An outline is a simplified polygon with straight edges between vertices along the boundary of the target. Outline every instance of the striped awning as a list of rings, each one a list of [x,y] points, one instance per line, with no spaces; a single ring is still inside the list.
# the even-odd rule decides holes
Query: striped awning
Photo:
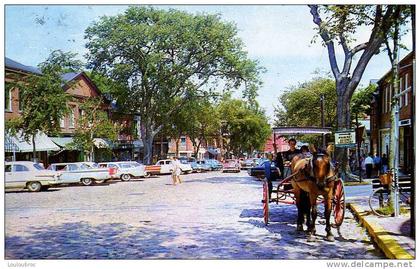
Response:
[[[21,132],[20,132],[14,136],[9,136],[11,135],[6,134],[6,144],[13,145],[13,147],[5,147],[5,152],[32,152],[33,148],[32,141],[26,142]],[[59,151],[60,149],[45,133],[39,132],[35,137],[35,148],[37,152],[42,151]]]
[[[276,127],[274,128],[273,129],[273,133],[279,135],[306,135],[310,134],[321,135],[330,134],[332,133],[330,128],[312,127]]]

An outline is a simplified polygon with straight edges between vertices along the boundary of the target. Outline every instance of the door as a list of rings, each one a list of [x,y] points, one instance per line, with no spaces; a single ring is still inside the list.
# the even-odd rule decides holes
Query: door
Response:
[[[29,168],[21,164],[13,164],[12,166],[11,175],[10,180],[11,178],[10,185],[11,187],[20,188],[25,187],[27,181],[30,181],[33,176],[30,172]]]
[[[21,184],[17,179],[16,175],[12,171],[12,166],[10,163],[9,165],[5,165],[5,187],[8,188],[15,188],[20,186]]]

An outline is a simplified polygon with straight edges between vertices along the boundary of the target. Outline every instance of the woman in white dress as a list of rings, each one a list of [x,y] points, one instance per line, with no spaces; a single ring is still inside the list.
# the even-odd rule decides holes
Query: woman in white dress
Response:
[[[172,170],[172,174],[173,184],[176,185],[177,183],[181,184],[181,178],[180,180],[181,171],[180,164],[179,160],[175,157],[173,157],[172,160],[172,166],[173,166]]]

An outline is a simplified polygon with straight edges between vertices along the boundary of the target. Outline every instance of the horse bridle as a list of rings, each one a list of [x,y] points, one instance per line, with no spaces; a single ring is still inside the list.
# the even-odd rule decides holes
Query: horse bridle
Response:
[[[313,157],[311,158],[305,158],[305,159],[307,162],[304,168],[299,169],[299,170],[291,175],[292,179],[296,182],[301,182],[309,180],[315,182],[317,182],[316,181],[315,177],[307,173],[307,172],[305,169],[307,164],[312,164],[311,167],[311,171],[313,171],[314,165],[314,159]],[[337,181],[338,179],[338,173],[336,170],[333,175],[328,177],[324,179],[324,184],[327,185],[331,182],[333,181]],[[301,179],[297,179],[296,176],[303,171],[305,177]],[[317,157],[324,156],[324,154],[317,154]],[[329,171],[331,171],[331,163],[329,166]]]

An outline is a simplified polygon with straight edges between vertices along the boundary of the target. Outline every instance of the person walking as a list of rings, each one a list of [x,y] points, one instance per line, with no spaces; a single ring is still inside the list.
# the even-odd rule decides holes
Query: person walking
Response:
[[[389,166],[388,162],[389,162],[387,155],[385,153],[382,155],[381,162],[381,171],[384,175],[388,170],[388,164]]]
[[[173,185],[176,185],[177,183],[181,184],[182,183],[180,178],[181,172],[180,164],[179,160],[175,157],[173,157],[172,160],[172,167],[173,165],[172,171],[172,175]]]
[[[374,167],[374,171],[376,176],[379,176],[380,172],[381,164],[381,158],[380,158],[378,153],[376,153],[374,159],[373,157]]]
[[[374,166],[374,161],[372,157],[372,153],[368,153],[370,154],[366,157],[365,162],[366,176],[367,178],[371,178],[372,174],[373,164]]]

